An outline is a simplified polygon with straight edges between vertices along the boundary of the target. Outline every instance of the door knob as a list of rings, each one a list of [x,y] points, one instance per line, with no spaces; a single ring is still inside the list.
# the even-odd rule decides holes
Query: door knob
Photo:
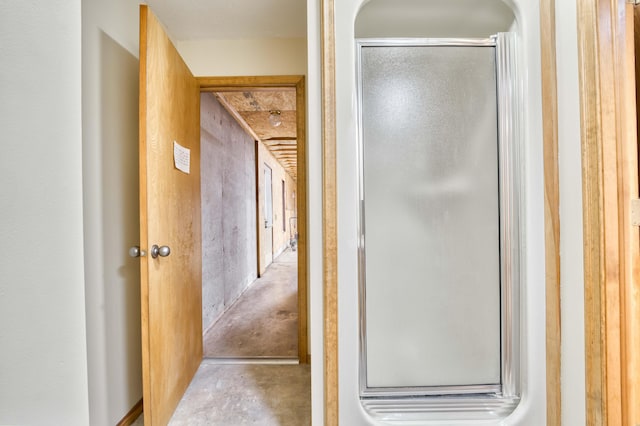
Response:
[[[163,246],[153,245],[151,249],[151,255],[154,259],[158,257],[158,256],[163,257],[165,257],[169,256],[170,252],[170,247],[168,246]]]
[[[139,246],[132,246],[129,250],[129,256],[134,257],[143,257],[147,254],[146,253],[143,249],[142,251]]]

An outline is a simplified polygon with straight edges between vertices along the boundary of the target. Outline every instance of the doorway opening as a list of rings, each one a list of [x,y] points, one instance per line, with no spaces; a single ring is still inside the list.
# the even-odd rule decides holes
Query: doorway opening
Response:
[[[268,77],[198,78],[201,89],[201,149],[203,293],[203,349],[205,358],[245,360],[280,360],[284,362],[308,363],[307,296],[305,227],[306,205],[304,77],[300,76]]]

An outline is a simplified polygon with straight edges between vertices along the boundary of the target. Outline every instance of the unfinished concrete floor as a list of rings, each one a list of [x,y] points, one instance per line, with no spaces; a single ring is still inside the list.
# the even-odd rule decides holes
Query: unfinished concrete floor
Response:
[[[185,394],[179,404],[169,424],[171,426],[210,426],[215,425],[234,426],[249,425],[272,426],[305,426],[311,424],[310,371],[309,365],[220,364],[205,358]]]
[[[306,426],[311,425],[310,365],[225,364],[220,364],[215,361],[204,359],[170,421],[168,426],[234,426],[249,425],[272,426]],[[131,426],[144,426],[144,413],[143,413]]]
[[[268,267],[263,276],[256,280],[222,316],[206,331],[203,339],[205,358],[226,357],[242,358],[247,357],[297,357],[297,315],[297,252],[287,249]]]

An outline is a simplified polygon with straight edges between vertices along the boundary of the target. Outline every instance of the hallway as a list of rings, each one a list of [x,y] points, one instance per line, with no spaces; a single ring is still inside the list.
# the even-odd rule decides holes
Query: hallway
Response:
[[[203,339],[205,358],[238,358],[257,357],[296,358],[298,349],[297,340],[297,316],[297,252],[287,249],[273,261],[262,276],[252,283],[247,289],[232,305],[205,333]]]
[[[225,425],[302,426],[311,424],[311,402],[310,365],[297,365],[297,252],[287,249],[273,261],[261,278],[254,281],[232,306],[206,332],[203,338],[205,357],[176,409],[170,422],[171,426]],[[134,425],[142,425],[143,414]]]
[[[297,426],[310,424],[310,365],[295,365],[297,354],[297,252],[286,249],[268,268],[204,334],[204,350],[205,358],[179,404],[170,422],[171,426],[194,425],[246,425],[253,424],[279,426]],[[291,358],[290,363],[282,364],[286,360],[278,361],[271,358]],[[244,358],[260,358],[251,361]]]

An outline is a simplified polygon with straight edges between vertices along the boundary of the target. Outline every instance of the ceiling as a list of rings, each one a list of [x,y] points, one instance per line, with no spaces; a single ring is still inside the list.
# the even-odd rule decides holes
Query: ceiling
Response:
[[[244,39],[267,38],[306,38],[306,0],[147,0],[146,2],[154,13],[164,25],[173,40],[180,41],[200,39]],[[296,109],[295,88],[284,88],[253,89],[245,91],[214,92],[216,96],[235,119],[256,139],[264,143],[269,150],[291,176],[296,180]],[[269,113],[272,109],[281,112],[282,125],[275,127],[269,124]]]
[[[261,141],[292,178],[296,181],[297,175],[297,145],[296,104],[296,93],[295,88],[253,88],[243,91],[212,92],[225,108],[254,139]],[[278,117],[282,123],[275,127],[270,121],[271,112],[279,112]]]

